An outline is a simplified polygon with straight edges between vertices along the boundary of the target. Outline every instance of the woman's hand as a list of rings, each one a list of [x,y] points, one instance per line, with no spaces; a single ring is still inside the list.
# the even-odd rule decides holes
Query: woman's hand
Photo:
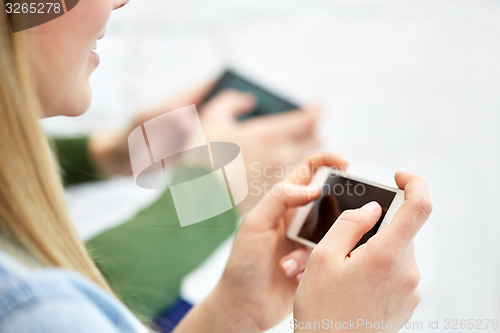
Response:
[[[414,257],[413,238],[429,216],[432,206],[425,183],[420,177],[399,171],[395,177],[397,185],[405,191],[405,201],[389,224],[366,243],[355,250],[350,252],[364,234],[374,226],[381,214],[381,207],[375,203],[370,203],[359,209],[343,212],[322,240],[313,250],[296,295],[294,309],[296,332],[308,331],[299,328],[306,328],[307,322],[329,323],[331,329],[320,331],[341,332],[396,332],[409,320],[420,299],[420,295],[417,289],[419,281],[419,273]],[[354,322],[356,326],[350,326]]]
[[[318,197],[320,189],[307,186],[317,168],[323,165],[345,170],[347,163],[338,156],[331,154],[322,154],[307,160],[288,181],[275,186],[247,216],[236,236],[231,254],[220,282],[205,301],[193,309],[178,327],[178,332],[190,332],[203,327],[205,331],[224,332],[258,332],[272,327],[291,311],[292,300],[297,333],[310,322],[330,323],[332,331],[380,332],[381,325],[389,332],[397,331],[410,318],[421,297],[417,289],[419,274],[414,257],[412,239],[429,216],[432,206],[425,184],[421,178],[402,172],[396,173],[396,184],[405,191],[405,201],[389,225],[353,252],[352,249],[366,232],[370,230],[380,217],[381,209],[377,203],[370,203],[359,209],[344,211],[312,253],[286,238],[286,229],[295,212],[295,207],[303,205]],[[357,327],[353,329],[351,322],[356,323]]]
[[[294,275],[304,270],[309,251],[286,237],[286,229],[295,212],[295,208],[306,204],[319,196],[321,188],[307,186],[317,168],[327,166],[343,170],[347,168],[347,162],[338,155],[330,153],[323,153],[310,158],[303,162],[288,179],[288,181],[275,185],[246,217],[235,238],[232,250],[225,270],[217,286],[206,300],[192,310],[178,328],[178,332],[194,332],[201,327],[207,332],[244,332],[261,331],[272,327],[292,311],[293,301],[299,281]],[[291,255],[302,258],[292,270],[288,276],[280,265],[283,258]]]

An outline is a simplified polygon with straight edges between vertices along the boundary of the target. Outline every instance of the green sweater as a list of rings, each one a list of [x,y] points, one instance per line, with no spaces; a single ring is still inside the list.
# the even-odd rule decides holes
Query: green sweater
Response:
[[[176,213],[170,192],[168,188],[156,201],[122,224],[106,231],[90,240],[86,244],[91,256],[114,290],[125,304],[138,315],[153,318],[166,309],[178,298],[182,279],[205,260],[217,247],[236,230],[237,212],[232,210],[204,222],[181,228]],[[55,139],[54,144],[63,174],[65,185],[100,180],[99,176],[92,165],[88,150],[88,138],[83,137],[68,139]],[[191,172],[187,169],[182,172]]]

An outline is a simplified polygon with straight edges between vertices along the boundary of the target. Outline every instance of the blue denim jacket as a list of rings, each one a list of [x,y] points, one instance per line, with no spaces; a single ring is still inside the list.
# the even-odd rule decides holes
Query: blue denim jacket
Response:
[[[77,274],[66,270],[54,268],[29,268],[23,265],[6,252],[0,251],[0,332],[4,333],[57,332],[70,332],[74,333],[87,332],[109,333],[138,332],[147,332],[146,328],[140,323],[126,307],[91,281]]]

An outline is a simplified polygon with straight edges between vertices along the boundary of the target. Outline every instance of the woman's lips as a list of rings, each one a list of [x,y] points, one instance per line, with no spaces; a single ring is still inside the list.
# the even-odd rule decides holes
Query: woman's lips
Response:
[[[99,56],[95,51],[97,47],[97,41],[94,41],[94,42],[90,51],[90,55],[89,57],[94,64],[96,68],[99,64],[100,60]]]
[[[91,50],[90,52],[90,56],[89,57],[91,61],[92,61],[96,68],[98,66],[100,62],[100,58],[98,54],[95,51]]]

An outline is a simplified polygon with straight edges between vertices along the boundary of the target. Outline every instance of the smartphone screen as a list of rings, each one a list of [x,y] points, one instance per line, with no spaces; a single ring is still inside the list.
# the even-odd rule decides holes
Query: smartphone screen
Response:
[[[396,192],[334,174],[330,174],[323,186],[322,195],[317,199],[298,234],[299,237],[306,239],[317,244],[323,237],[344,210],[359,208],[365,204],[372,201],[376,201],[382,206],[382,213],[380,218],[374,227],[364,235],[354,248],[356,248],[364,243],[377,232],[388,209],[396,196]]]
[[[227,70],[222,76],[202,102],[202,104],[206,102],[213,97],[224,90],[228,89],[232,89],[252,94],[256,99],[256,104],[255,108],[246,114],[238,118],[238,120],[243,120],[254,117],[259,116],[279,113],[296,109],[299,109],[299,106],[283,98],[272,93],[266,89],[242,77],[231,70]]]

